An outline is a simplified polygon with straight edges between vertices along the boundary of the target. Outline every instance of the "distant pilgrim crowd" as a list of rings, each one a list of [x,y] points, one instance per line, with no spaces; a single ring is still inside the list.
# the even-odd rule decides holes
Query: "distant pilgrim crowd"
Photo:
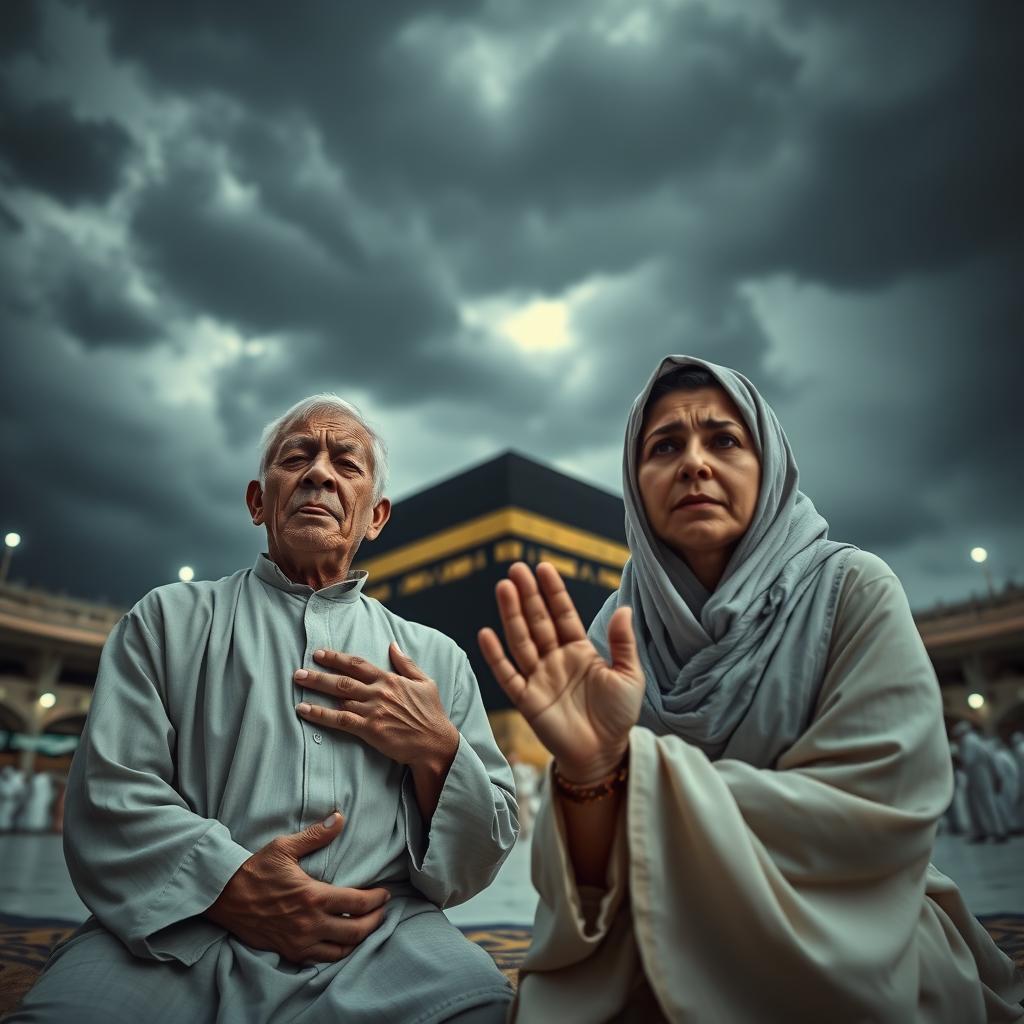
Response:
[[[20,770],[10,765],[0,768],[0,832],[42,832],[61,831],[63,785],[56,783],[53,775],[44,771],[30,773],[28,777]]]
[[[973,842],[1003,842],[1012,834],[1024,833],[1024,731],[1013,732],[1009,746],[996,736],[984,737],[967,723],[961,721],[951,730],[950,747],[954,769],[955,787],[954,796],[945,818],[947,831],[969,838]]]

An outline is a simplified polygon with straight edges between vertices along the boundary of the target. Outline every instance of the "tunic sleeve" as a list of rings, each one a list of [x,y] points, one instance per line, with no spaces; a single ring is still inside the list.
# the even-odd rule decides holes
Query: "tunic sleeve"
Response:
[[[233,841],[225,825],[192,812],[176,789],[173,756],[176,735],[165,711],[162,648],[136,609],[118,623],[105,644],[87,723],[69,773],[64,824],[64,853],[75,889],[97,919],[137,957],[193,963],[224,931],[198,915],[211,905],[250,852]]]
[[[641,727],[632,731],[625,831],[629,901],[613,885],[604,899],[608,912],[621,900],[617,919],[598,914],[588,931],[584,908],[572,915],[572,881],[564,860],[549,855],[541,865],[539,924],[551,941],[531,952],[527,970],[584,973],[597,986],[599,977],[584,961],[599,962],[628,916],[646,977],[668,1019],[749,1022],[777,1019],[893,1022],[1016,1020],[1011,963],[993,948],[983,980],[968,943],[926,891],[935,827],[951,796],[951,768],[943,730],[939,689],[899,582],[882,561],[872,558],[875,571],[863,572],[843,592],[818,706],[809,728],[771,770],[728,759],[715,762],[676,736],[658,738]],[[533,1002],[530,989],[560,991],[553,978],[534,987],[528,972],[521,980],[519,1006],[523,1021],[555,1019]],[[546,826],[549,843],[565,846],[558,820]],[[583,1019],[598,1007],[607,1015],[613,1007],[594,1001],[571,1019]],[[586,986],[575,985],[577,1000],[587,1001]],[[561,927],[543,921],[544,916],[562,919]]]
[[[511,769],[496,745],[469,661],[461,654],[451,720],[460,732],[460,741],[426,834],[409,772],[406,777],[402,792],[408,841],[411,882],[441,909],[464,902],[488,886],[513,846],[518,832],[518,812]]]

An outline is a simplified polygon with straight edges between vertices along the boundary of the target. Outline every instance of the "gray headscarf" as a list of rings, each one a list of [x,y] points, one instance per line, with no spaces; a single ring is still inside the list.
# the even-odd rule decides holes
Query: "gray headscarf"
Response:
[[[667,356],[633,403],[626,429],[623,468],[626,537],[631,556],[624,569],[620,587],[599,612],[588,632],[598,649],[607,657],[607,627],[613,611],[622,604],[632,606],[636,635],[647,682],[641,724],[660,734],[672,733],[702,748],[710,758],[731,757],[769,768],[807,727],[822,680],[839,592],[852,546],[827,540],[828,524],[797,486],[798,471],[789,443],[772,409],[745,377],[727,368],[686,356]],[[685,365],[708,370],[738,407],[752,436],[761,461],[761,488],[751,524],[735,549],[715,590],[709,593],[679,556],[652,533],[637,486],[636,459],[646,402],[657,379]]]

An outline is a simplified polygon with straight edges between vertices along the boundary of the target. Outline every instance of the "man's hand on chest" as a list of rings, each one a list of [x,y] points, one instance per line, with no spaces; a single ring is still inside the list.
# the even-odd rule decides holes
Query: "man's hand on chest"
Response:
[[[445,775],[459,746],[459,733],[444,709],[437,686],[394,642],[389,649],[390,659],[396,671],[386,671],[359,657],[332,651],[316,651],[314,657],[324,670],[300,669],[293,674],[296,684],[334,698],[335,708],[303,702],[297,706],[298,715],[307,721],[355,735],[386,756],[415,770],[426,770]]]

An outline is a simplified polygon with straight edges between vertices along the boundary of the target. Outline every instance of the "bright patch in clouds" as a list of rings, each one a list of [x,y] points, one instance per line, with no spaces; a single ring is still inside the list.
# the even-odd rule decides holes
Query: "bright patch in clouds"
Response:
[[[536,297],[524,302],[506,297],[490,298],[463,305],[461,311],[464,322],[471,327],[483,330],[506,342],[511,342],[522,351],[532,353],[555,352],[566,350],[575,344],[577,337],[573,329],[574,314],[598,292],[599,284],[592,279],[574,287],[561,298]]]
[[[525,352],[549,352],[568,348],[573,342],[570,304],[564,300],[536,299],[523,304],[516,304],[504,299],[490,299],[462,306],[463,320],[468,326],[483,330],[506,342],[511,342]]]
[[[235,211],[253,209],[259,196],[254,187],[243,184],[233,175],[223,170],[218,181],[220,198],[226,208]]]
[[[525,306],[501,320],[497,326],[498,332],[511,340],[522,349],[529,352],[554,350],[567,347],[572,341],[569,320],[569,310],[565,302],[548,300],[537,300]]]

